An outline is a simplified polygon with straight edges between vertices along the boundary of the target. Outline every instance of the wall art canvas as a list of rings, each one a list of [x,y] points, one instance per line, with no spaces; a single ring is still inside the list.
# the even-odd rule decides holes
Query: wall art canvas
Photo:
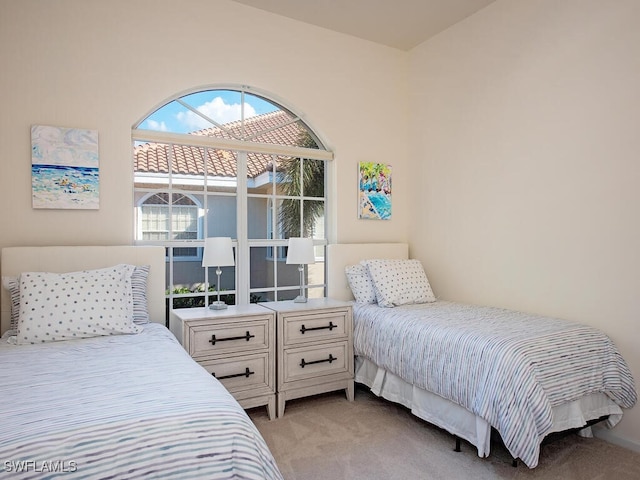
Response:
[[[391,219],[392,208],[392,169],[391,165],[381,163],[367,162],[359,162],[359,184],[358,219],[376,219],[387,220]]]
[[[32,153],[32,207],[38,209],[99,209],[99,169],[98,132],[94,130],[35,125],[31,129]]]

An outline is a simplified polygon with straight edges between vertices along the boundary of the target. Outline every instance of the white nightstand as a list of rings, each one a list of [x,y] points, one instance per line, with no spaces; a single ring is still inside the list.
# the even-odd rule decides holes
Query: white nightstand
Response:
[[[223,310],[212,310],[208,308],[174,309],[171,316],[170,325],[171,330],[191,356],[195,360],[219,380],[245,409],[265,405],[270,419],[275,418],[275,313],[255,305],[246,306],[231,306]]]
[[[277,416],[283,416],[286,401],[297,398],[335,390],[345,389],[348,401],[354,401],[354,366],[352,332],[353,326],[351,303],[324,298],[310,300],[306,303],[296,303],[288,301],[260,303],[261,306],[276,312],[277,332]]]

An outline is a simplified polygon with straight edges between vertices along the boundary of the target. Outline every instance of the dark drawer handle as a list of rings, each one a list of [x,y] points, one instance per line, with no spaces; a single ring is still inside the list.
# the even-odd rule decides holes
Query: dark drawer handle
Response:
[[[331,363],[335,360],[337,360],[337,357],[333,357],[330,353],[329,358],[320,360],[307,362],[303,359],[301,360],[300,367],[303,368],[307,365],[322,363],[327,362]]]
[[[211,340],[208,341],[213,345],[217,344],[215,343],[217,342],[228,341],[233,340],[246,339],[246,341],[249,341],[250,339],[255,337],[255,335],[251,335],[249,331],[246,331],[246,334],[242,336],[223,338],[216,338],[216,334],[213,334]]]
[[[301,326],[300,330],[301,334],[303,334],[307,331],[312,331],[325,329],[329,329],[330,331],[334,328],[337,328],[337,325],[335,325],[330,321],[328,326],[316,327],[310,328],[306,328],[304,324]]]
[[[240,377],[244,377],[249,378],[249,376],[255,374],[255,372],[250,371],[250,370],[247,366],[244,373],[233,374],[217,377],[216,377],[215,373],[212,373],[213,376],[220,380],[225,379]]]

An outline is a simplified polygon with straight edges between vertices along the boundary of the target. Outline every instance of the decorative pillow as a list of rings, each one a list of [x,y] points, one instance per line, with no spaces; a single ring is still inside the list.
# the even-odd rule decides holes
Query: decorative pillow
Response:
[[[434,302],[436,300],[428,281],[425,271],[420,261],[415,259],[407,260],[389,260],[378,259],[364,261],[374,285],[378,305],[384,307],[391,307],[399,305]]]
[[[10,326],[10,330],[16,330],[18,322],[19,317],[20,299],[20,282],[19,277],[2,277],[2,282],[4,287],[8,292],[10,296],[11,306]]]
[[[345,271],[349,285],[355,299],[356,303],[365,303],[367,304],[376,302],[376,294],[373,283],[369,275],[367,267],[361,263],[356,265],[346,266]]]
[[[131,281],[133,300],[133,321],[137,324],[145,324],[149,322],[148,304],[147,297],[147,280],[150,267],[148,264],[144,266],[136,266],[131,276]]]
[[[131,282],[133,297],[133,321],[137,324],[145,324],[149,322],[148,304],[147,297],[147,282],[150,265],[136,266],[131,278]],[[11,300],[11,320],[10,329],[16,331],[19,317],[20,301],[20,277],[2,277],[2,282],[4,287],[9,293]]]
[[[18,323],[17,344],[48,342],[106,335],[139,333],[143,328],[133,323],[133,306],[131,276],[135,268],[131,265],[118,265],[102,269],[61,274],[42,272],[23,272],[20,277],[20,315]]]

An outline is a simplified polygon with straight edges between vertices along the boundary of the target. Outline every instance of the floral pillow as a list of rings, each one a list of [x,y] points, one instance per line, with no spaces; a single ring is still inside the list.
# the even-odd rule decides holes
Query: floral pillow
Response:
[[[135,266],[122,264],[102,269],[68,273],[27,272],[20,275],[20,308],[16,339],[18,344],[38,343],[107,335],[139,333],[143,328],[133,323],[133,301],[131,278]]]
[[[353,294],[356,303],[376,303],[376,294],[373,283],[369,274],[366,266],[362,264],[355,264],[357,265],[346,266],[345,271],[349,285]]]
[[[377,259],[363,261],[367,268],[374,285],[378,305],[382,307],[391,307],[399,305],[434,302],[436,300],[423,267],[419,260],[414,259],[406,260],[394,260]]]

